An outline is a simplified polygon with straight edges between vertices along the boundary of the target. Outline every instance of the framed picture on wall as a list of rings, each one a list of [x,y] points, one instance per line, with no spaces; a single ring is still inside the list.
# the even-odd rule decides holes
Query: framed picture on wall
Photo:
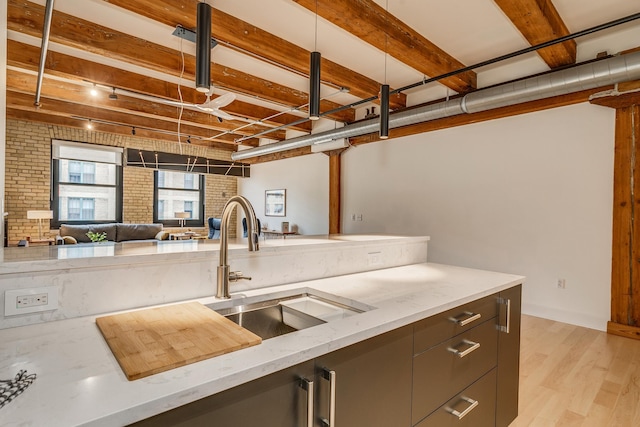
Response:
[[[265,190],[265,216],[285,216],[286,212],[286,189],[278,189],[276,190]]]

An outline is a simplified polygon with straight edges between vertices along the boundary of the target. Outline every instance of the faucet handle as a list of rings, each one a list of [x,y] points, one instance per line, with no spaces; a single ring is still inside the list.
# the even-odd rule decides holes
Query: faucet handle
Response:
[[[238,271],[231,271],[233,272],[229,272],[229,281],[234,281],[234,282],[242,279],[247,280],[251,280],[251,277],[249,276],[244,276],[242,272]]]

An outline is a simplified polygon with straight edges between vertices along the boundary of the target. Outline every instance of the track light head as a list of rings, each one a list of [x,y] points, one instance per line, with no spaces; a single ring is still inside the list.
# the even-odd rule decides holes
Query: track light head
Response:
[[[116,93],[116,89],[114,86],[113,91],[109,96],[109,99],[113,100],[117,100],[118,98],[117,94]]]
[[[135,127],[132,127],[131,133],[132,135],[136,135],[136,131]]]

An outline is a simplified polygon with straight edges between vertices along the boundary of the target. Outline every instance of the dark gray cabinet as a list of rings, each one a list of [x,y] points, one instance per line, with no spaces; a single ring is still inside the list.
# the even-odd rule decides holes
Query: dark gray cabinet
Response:
[[[519,285],[499,293],[499,325],[498,344],[496,422],[496,427],[506,427],[517,417],[518,411],[519,367],[521,319],[521,298],[522,286]]]
[[[314,363],[309,361],[205,398],[133,424],[140,427],[253,427],[307,427],[307,391],[302,387],[301,378],[313,379],[314,375]]]
[[[407,326],[317,358],[315,362],[319,376],[316,399],[316,427],[324,427],[330,424],[322,420],[330,421],[330,384],[323,372],[333,372],[335,384],[335,399],[334,418],[336,426],[353,427],[410,427],[413,332],[413,327]]]
[[[135,426],[288,427],[428,427],[432,426],[507,427],[517,415],[518,401],[521,285],[502,291],[415,323],[330,353],[309,361],[139,422]]]

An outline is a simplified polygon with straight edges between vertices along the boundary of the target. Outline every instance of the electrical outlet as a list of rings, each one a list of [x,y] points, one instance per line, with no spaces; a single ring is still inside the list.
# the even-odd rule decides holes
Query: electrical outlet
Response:
[[[557,280],[557,288],[560,289],[565,289],[566,287],[566,280],[562,278],[561,278]]]
[[[368,256],[368,265],[371,266],[375,266],[380,265],[382,264],[381,257],[381,252],[377,251],[379,252],[371,252],[367,254]]]
[[[354,213],[352,214],[351,215],[351,219],[352,221],[356,221],[356,214]]]
[[[363,221],[363,216],[362,214],[358,214],[357,217],[357,221]]]
[[[5,291],[5,308],[4,315],[7,316],[54,310],[58,308],[58,286],[8,290]]]
[[[48,305],[48,293],[39,293],[41,294],[29,295],[22,295],[17,297],[16,306],[19,309],[30,307],[40,306],[44,305]]]

